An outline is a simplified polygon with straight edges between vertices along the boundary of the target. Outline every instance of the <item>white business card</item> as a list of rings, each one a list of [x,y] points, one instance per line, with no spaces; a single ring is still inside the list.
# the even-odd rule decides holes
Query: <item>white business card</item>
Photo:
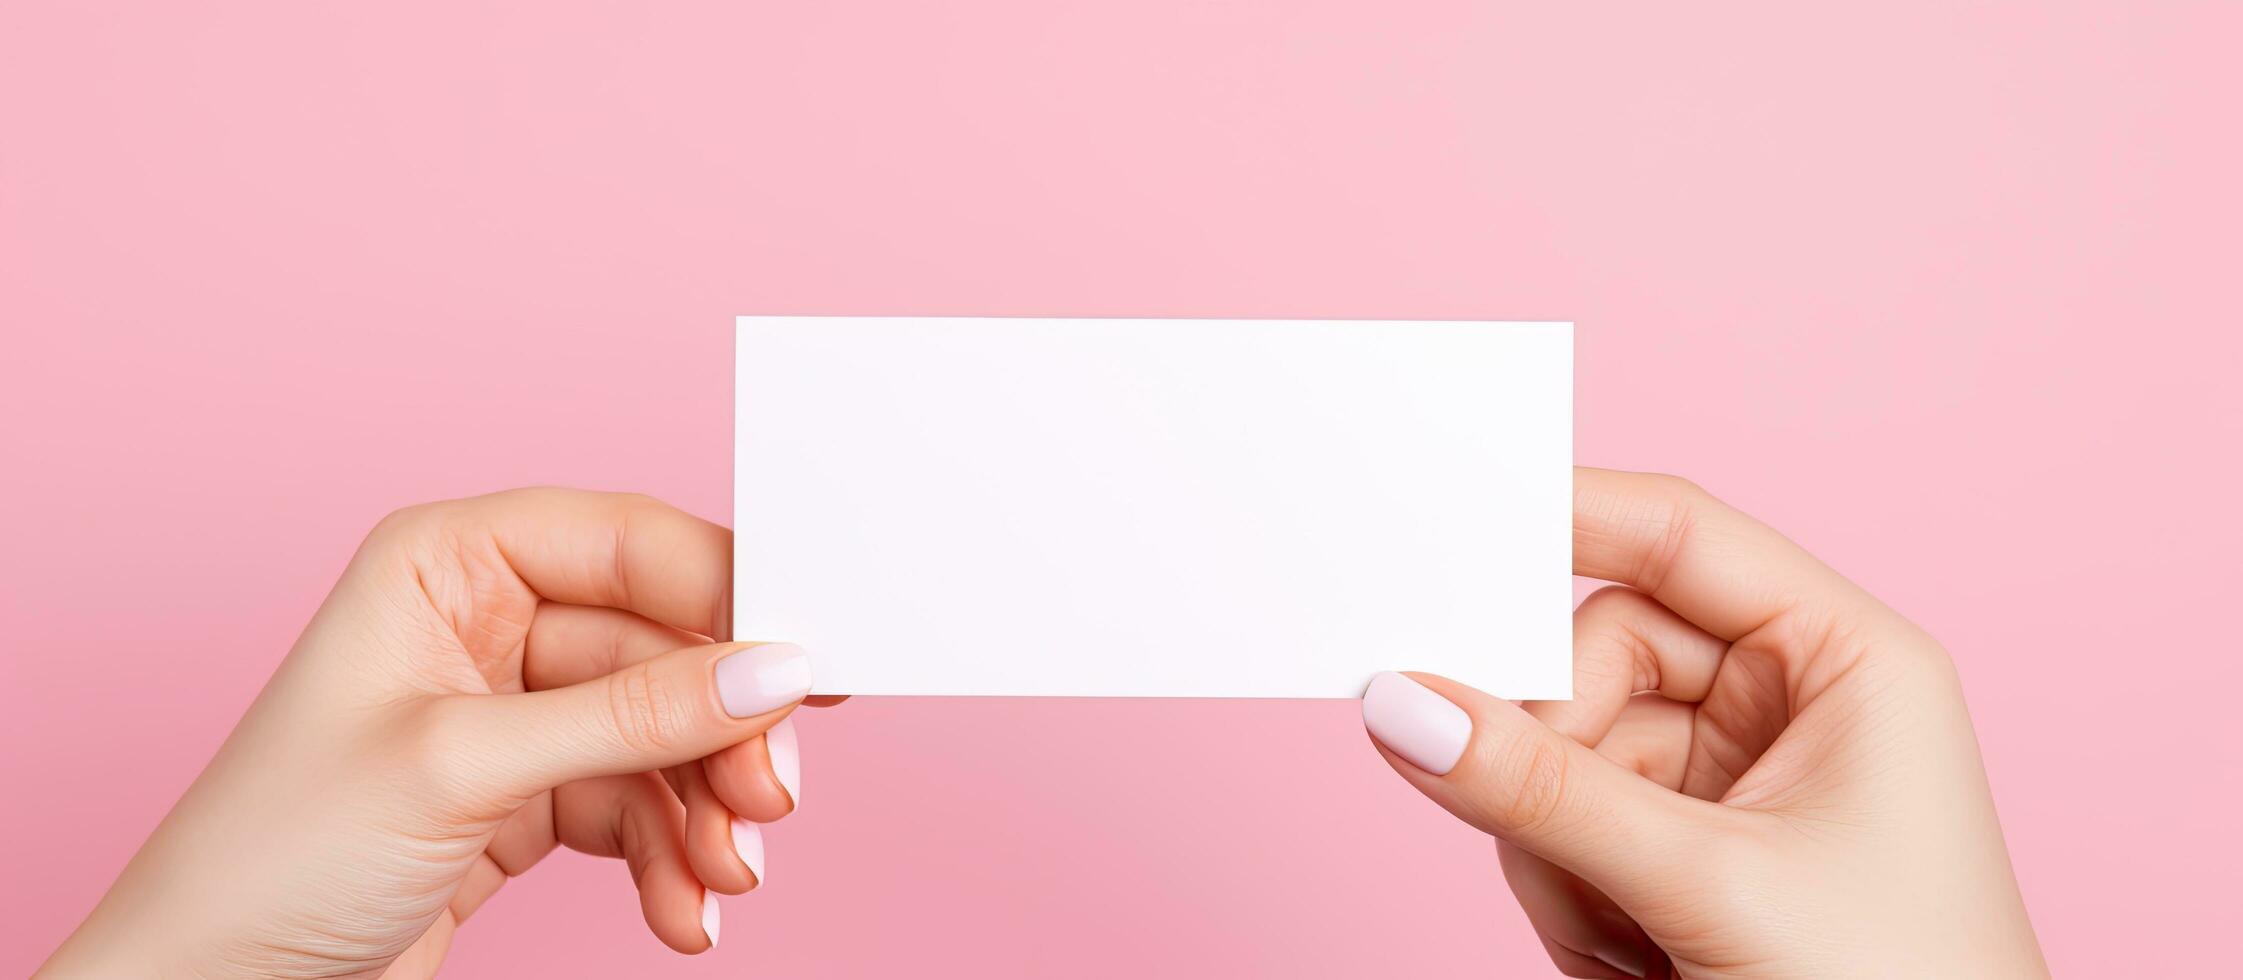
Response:
[[[735,451],[735,637],[801,643],[812,659],[817,694],[1353,698],[1380,669],[1427,669],[1509,698],[1570,697],[1571,324],[1502,322],[745,317],[738,320]]]

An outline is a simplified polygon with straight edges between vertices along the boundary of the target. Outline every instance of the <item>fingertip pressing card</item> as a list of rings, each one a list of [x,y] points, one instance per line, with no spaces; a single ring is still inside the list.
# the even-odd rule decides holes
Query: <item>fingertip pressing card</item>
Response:
[[[817,694],[1354,698],[1380,669],[1431,670],[1510,699],[1570,697],[1571,324],[1555,323],[1343,321],[743,317],[737,323],[735,637],[800,643],[811,655]]]

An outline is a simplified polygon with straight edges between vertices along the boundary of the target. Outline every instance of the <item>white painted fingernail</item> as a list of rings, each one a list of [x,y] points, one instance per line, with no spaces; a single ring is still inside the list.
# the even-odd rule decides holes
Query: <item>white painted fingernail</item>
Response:
[[[1381,672],[1374,677],[1363,696],[1362,712],[1367,729],[1381,744],[1419,768],[1434,775],[1446,775],[1462,756],[1472,734],[1472,720],[1461,707],[1399,672]]]
[[[720,914],[717,893],[705,889],[701,917],[703,929],[712,949],[717,945],[720,931]]]
[[[775,774],[790,798],[791,810],[800,808],[800,763],[797,736],[791,717],[782,720],[766,732],[765,739],[769,760]]]
[[[744,718],[769,712],[800,700],[811,689],[812,681],[808,656],[799,646],[786,643],[765,643],[739,650],[718,661],[713,671],[722,706],[730,717]]]
[[[755,878],[758,887],[764,879],[765,855],[764,842],[759,825],[736,816],[731,819],[730,826],[732,843],[737,854]]]

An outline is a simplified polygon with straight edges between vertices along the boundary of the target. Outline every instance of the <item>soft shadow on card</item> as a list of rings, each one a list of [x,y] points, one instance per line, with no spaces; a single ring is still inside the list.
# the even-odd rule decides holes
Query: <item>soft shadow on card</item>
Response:
[[[743,317],[737,323],[735,637],[797,642],[810,651],[820,694],[1353,698],[1380,669],[1430,670],[1511,699],[1570,696],[1571,324],[1499,322]]]

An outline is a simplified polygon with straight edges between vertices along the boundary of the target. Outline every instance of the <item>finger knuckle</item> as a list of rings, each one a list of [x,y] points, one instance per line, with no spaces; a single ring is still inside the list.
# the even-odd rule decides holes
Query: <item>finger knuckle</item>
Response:
[[[668,505],[655,496],[641,492],[619,492],[612,495],[612,501],[620,509],[626,511],[644,511],[666,509]]]
[[[1595,697],[1627,696],[1643,685],[1639,684],[1635,658],[1624,636],[1607,634],[1591,635],[1585,634],[1577,638],[1574,661],[1575,699]]]
[[[423,503],[406,506],[391,511],[376,522],[368,536],[369,542],[406,539],[410,538],[436,521],[439,517],[440,505]]]
[[[1575,612],[1576,629],[1591,636],[1632,642],[1653,601],[1633,588],[1615,585],[1599,589],[1581,602]]]
[[[609,677],[607,689],[611,728],[623,749],[634,754],[662,752],[680,745],[690,727],[691,713],[689,705],[671,683],[648,662],[622,669]]]
[[[1889,652],[1892,657],[1903,661],[1933,677],[1944,679],[1954,677],[1956,669],[1952,656],[1943,644],[1927,630],[1897,613],[1888,610],[1883,618],[1885,623],[1880,646]]]
[[[362,550],[376,554],[425,556],[442,552],[460,541],[472,523],[468,505],[461,501],[438,501],[402,507],[383,517],[369,533]]]
[[[1700,485],[1691,479],[1675,474],[1659,473],[1650,475],[1661,495],[1678,504],[1692,504],[1711,499],[1711,495]]]
[[[1695,484],[1683,478],[1665,474],[1652,474],[1652,491],[1644,497],[1634,518],[1640,522],[1641,552],[1634,575],[1630,579],[1646,594],[1656,594],[1663,587],[1689,547],[1709,497]]]
[[[1643,676],[1647,668],[1655,671],[1655,660],[1633,625],[1639,603],[1647,601],[1641,594],[1625,587],[1613,586],[1595,592],[1582,602],[1576,614],[1575,672],[1577,684],[1598,683],[1637,688],[1649,679]]]
[[[659,512],[670,508],[658,498],[644,493],[623,491],[578,491],[580,498],[588,507],[598,510],[610,524],[626,528],[634,522],[647,519]]]
[[[1487,804],[1497,825],[1522,834],[1533,834],[1547,826],[1562,807],[1571,777],[1569,757],[1563,747],[1550,738],[1530,737],[1515,740],[1495,753],[1491,768]]]

